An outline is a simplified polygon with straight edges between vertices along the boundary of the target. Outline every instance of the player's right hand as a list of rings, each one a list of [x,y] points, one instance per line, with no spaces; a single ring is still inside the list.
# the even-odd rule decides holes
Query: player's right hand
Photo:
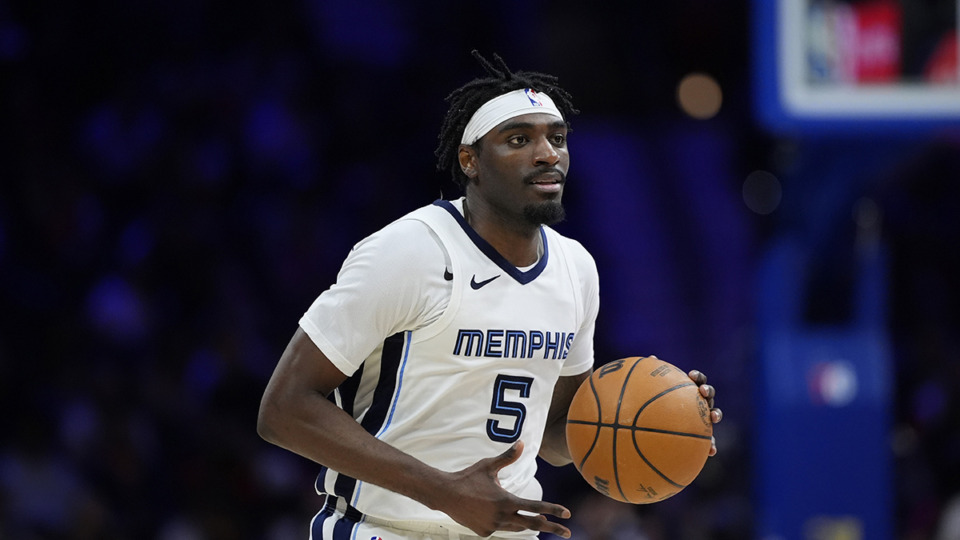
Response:
[[[534,530],[546,532],[568,539],[572,533],[563,525],[548,520],[545,516],[550,515],[566,519],[571,515],[568,509],[558,504],[520,498],[503,489],[499,483],[498,475],[499,471],[517,460],[523,451],[523,442],[517,442],[506,451],[498,456],[481,460],[469,467],[453,474],[453,478],[450,487],[453,491],[448,503],[439,508],[456,521],[483,537],[489,536],[498,531],[513,531]]]

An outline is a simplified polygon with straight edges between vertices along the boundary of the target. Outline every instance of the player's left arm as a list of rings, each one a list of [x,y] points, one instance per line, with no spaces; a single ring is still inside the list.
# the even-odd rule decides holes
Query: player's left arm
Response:
[[[575,394],[581,385],[592,374],[592,369],[583,373],[572,376],[561,376],[555,386],[539,455],[542,459],[555,466],[562,466],[572,462],[566,439],[566,419],[570,404]]]
[[[688,374],[691,380],[697,384],[701,394],[707,401],[710,412],[711,421],[715,424],[720,422],[723,418],[723,414],[720,408],[715,407],[715,401],[716,389],[711,385],[707,384],[707,375],[698,370],[691,370]],[[712,441],[711,449],[708,455],[713,456],[717,453],[715,437]]]

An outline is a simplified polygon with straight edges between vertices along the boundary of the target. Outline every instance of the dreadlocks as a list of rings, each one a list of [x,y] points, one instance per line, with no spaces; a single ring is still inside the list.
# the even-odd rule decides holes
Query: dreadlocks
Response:
[[[486,102],[500,95],[517,89],[530,88],[537,92],[545,93],[552,98],[568,123],[570,115],[580,112],[573,107],[570,94],[565,90],[557,86],[558,80],[555,76],[534,72],[511,72],[501,57],[496,54],[492,55],[495,65],[479,54],[478,50],[473,50],[472,54],[490,76],[473,80],[449,94],[446,99],[450,105],[439,135],[439,144],[435,152],[438,159],[437,166],[438,171],[449,170],[455,183],[464,189],[469,180],[460,168],[458,156],[461,137],[466,126],[473,114]],[[479,145],[481,141],[476,141],[475,146]]]

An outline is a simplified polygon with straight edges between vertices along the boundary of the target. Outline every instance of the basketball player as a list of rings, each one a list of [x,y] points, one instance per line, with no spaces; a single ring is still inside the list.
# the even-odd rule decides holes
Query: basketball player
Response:
[[[555,466],[571,462],[565,439],[565,413],[576,390],[592,371],[594,324],[600,298],[595,262],[581,245],[548,227],[564,218],[561,198],[569,166],[567,118],[576,111],[554,77],[533,72],[512,72],[497,55],[495,65],[473,52],[490,76],[472,81],[452,93],[437,152],[439,169],[449,169],[466,194],[456,201],[440,200],[414,211],[358,243],[346,259],[334,285],[319,296],[302,317],[267,386],[260,407],[258,430],[263,438],[323,465],[315,487],[327,500],[310,525],[312,540],[446,539],[488,537],[533,539],[540,530],[569,538],[570,530],[544,516],[571,517],[566,507],[540,500],[542,491],[535,477],[537,454]],[[690,374],[712,406],[714,391],[702,374]]]

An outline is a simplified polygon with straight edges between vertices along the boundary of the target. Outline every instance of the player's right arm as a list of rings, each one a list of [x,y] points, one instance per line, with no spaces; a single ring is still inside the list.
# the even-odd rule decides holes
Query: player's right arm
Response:
[[[567,519],[570,511],[557,504],[519,498],[501,488],[497,480],[498,471],[516,460],[522,451],[522,445],[515,445],[499,456],[484,459],[461,471],[450,472],[440,471],[373,437],[349,415],[326,398],[346,377],[299,327],[281,357],[268,383],[261,401],[257,425],[258,432],[265,440],[361,481],[372,483],[414,499],[433,509],[441,511],[481,536],[487,536],[496,531],[519,531],[529,529],[548,532],[567,538],[571,535],[567,528],[544,518],[545,513]],[[537,514],[533,516],[519,514],[521,510]]]

